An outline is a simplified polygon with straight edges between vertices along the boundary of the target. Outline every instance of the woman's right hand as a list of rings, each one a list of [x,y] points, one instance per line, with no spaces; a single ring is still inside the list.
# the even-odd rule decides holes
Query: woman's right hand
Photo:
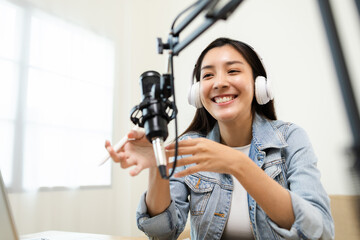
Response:
[[[142,128],[138,130],[131,130],[128,134],[128,140],[121,149],[117,152],[115,152],[112,146],[109,141],[105,141],[105,147],[109,153],[114,162],[120,163],[121,168],[125,169],[134,166],[129,173],[132,176],[136,176],[144,169],[156,166],[156,162],[154,154],[152,144],[146,139],[145,132]]]

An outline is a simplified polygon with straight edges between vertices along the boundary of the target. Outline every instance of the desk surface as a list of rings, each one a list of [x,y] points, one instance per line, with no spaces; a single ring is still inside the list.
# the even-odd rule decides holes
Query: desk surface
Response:
[[[39,239],[60,240],[76,240],[80,239],[93,240],[144,240],[148,238],[144,237],[129,237],[115,236],[98,234],[82,233],[73,232],[53,231],[45,231],[47,232],[42,232],[38,233],[25,235],[21,236],[21,240],[34,239],[39,238]]]

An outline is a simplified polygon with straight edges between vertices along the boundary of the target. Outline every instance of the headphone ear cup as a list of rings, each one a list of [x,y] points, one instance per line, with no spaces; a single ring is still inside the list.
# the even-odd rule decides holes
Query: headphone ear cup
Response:
[[[195,82],[190,88],[188,95],[188,103],[193,106],[197,108],[199,108],[203,107],[200,97],[200,84],[199,82]]]
[[[258,104],[263,105],[267,103],[271,100],[273,99],[273,93],[271,84],[271,80],[267,79],[266,78],[262,76],[258,76],[255,80],[255,96],[258,103]]]
[[[269,98],[269,101],[274,99],[274,93],[272,85],[272,80],[271,78],[267,78],[266,80],[266,84],[267,94]]]

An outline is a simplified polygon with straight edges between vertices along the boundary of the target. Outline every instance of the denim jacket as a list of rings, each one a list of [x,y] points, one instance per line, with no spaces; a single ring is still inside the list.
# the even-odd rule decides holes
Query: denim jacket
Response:
[[[254,239],[334,239],[334,227],[330,209],[329,198],[320,181],[320,173],[316,166],[317,160],[314,151],[304,130],[294,124],[278,121],[271,121],[255,114],[252,129],[252,138],[249,156],[265,173],[290,192],[295,220],[290,230],[281,228],[271,220],[253,198],[248,193],[248,208]],[[233,181],[230,175],[211,172],[200,172],[181,178],[170,178],[171,204],[164,212],[151,218],[148,214],[145,199],[146,192],[141,198],[137,213],[137,220],[138,228],[143,231],[152,239],[176,239],[184,229],[187,221],[188,212],[190,211],[191,233],[191,239],[221,239],[230,211],[233,187]],[[187,134],[180,139],[204,137],[220,143],[220,136],[218,124],[206,137],[194,132]],[[189,166],[177,167],[176,172],[180,171]]]

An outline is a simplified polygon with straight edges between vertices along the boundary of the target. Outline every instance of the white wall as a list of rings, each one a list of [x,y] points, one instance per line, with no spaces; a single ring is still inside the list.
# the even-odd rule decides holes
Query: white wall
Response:
[[[329,194],[359,194],[360,185],[355,185],[350,171],[351,163],[343,151],[351,144],[351,138],[342,100],[316,1],[308,0],[253,0],[244,2],[226,22],[220,22],[197,39],[175,59],[176,98],[179,110],[179,132],[183,131],[191,121],[194,110],[188,105],[186,100],[191,74],[196,58],[207,44],[217,37],[224,36],[238,39],[251,44],[264,59],[269,76],[273,79],[275,86],[275,101],[279,119],[293,122],[303,127],[308,133],[319,158],[319,167],[322,173],[322,181]],[[156,37],[162,37],[165,41],[173,18],[194,0],[151,0],[23,0],[49,12],[81,25],[114,40],[117,48],[117,55],[114,130],[114,140],[119,139],[130,127],[129,114],[130,108],[139,103],[140,96],[138,78],[142,72],[153,69],[163,73],[167,56],[161,56],[156,53]],[[53,229],[123,235],[139,235],[135,222],[135,211],[140,194],[146,189],[147,172],[135,178],[128,177],[127,171],[113,165],[113,185],[109,188],[32,193],[11,194],[10,198],[14,209],[15,217],[21,233],[27,233]],[[358,97],[360,92],[359,77],[360,71],[356,64],[360,62],[360,37],[358,16],[352,0],[340,1],[332,1],[336,8],[336,14],[353,81]],[[173,133],[173,123],[169,130]]]

